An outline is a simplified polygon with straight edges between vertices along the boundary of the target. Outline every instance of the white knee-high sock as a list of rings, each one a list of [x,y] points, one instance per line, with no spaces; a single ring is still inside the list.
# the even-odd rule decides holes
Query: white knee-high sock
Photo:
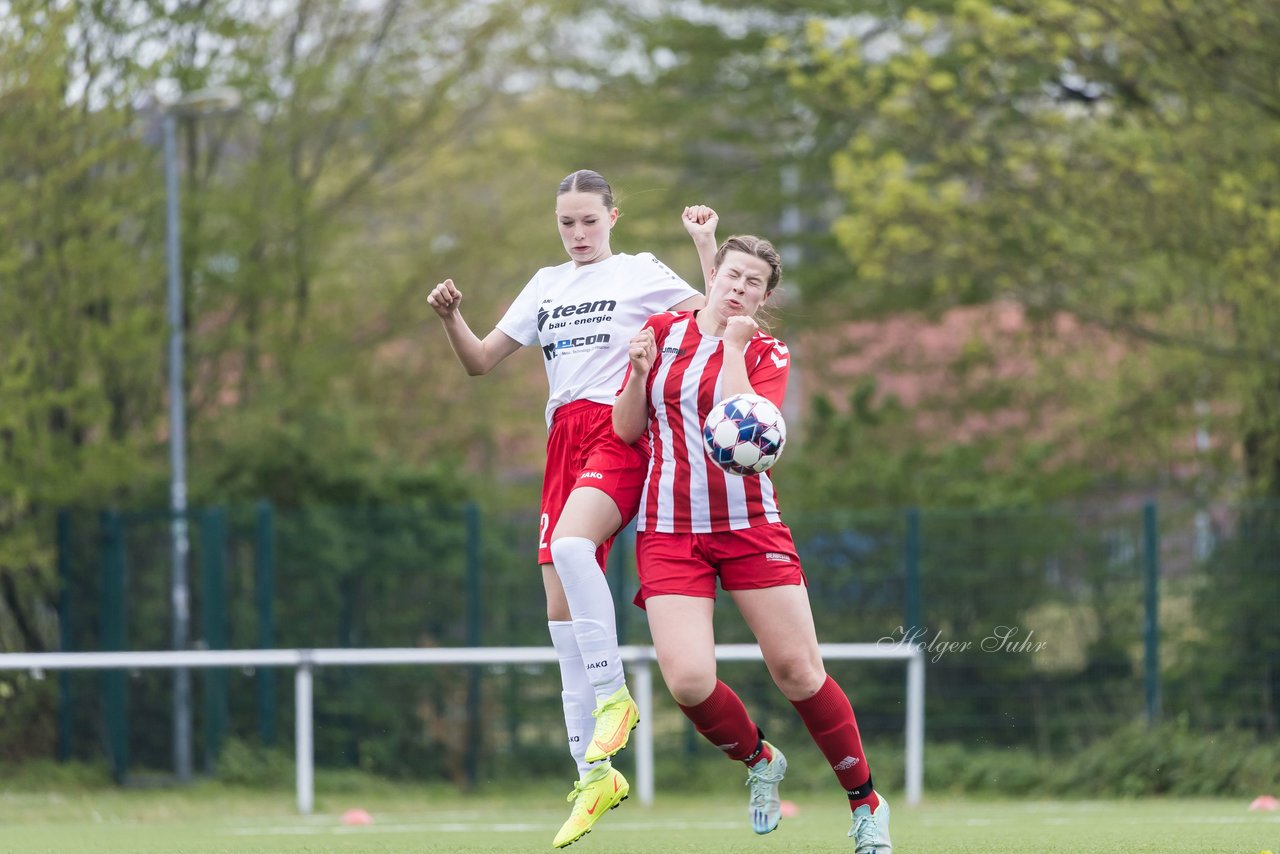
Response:
[[[596,559],[597,545],[589,539],[577,537],[564,537],[551,542],[552,558],[566,596],[572,618],[573,629],[586,669],[587,678],[594,689],[597,701],[606,699],[624,685],[624,674],[618,648],[614,602],[607,582]]]
[[[594,691],[586,676],[586,672],[574,633],[572,621],[549,621],[548,625],[553,645],[557,653],[562,678],[562,699],[570,752],[577,766],[580,780],[592,767],[585,760],[586,751],[594,733],[595,720],[592,715],[595,705]]]

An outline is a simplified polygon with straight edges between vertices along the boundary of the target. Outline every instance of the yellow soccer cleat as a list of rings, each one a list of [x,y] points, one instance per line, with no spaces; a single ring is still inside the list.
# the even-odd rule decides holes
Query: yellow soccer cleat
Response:
[[[583,779],[576,782],[567,799],[573,806],[570,816],[563,825],[553,841],[553,847],[560,848],[568,846],[589,832],[604,813],[619,806],[629,796],[629,785],[625,777],[607,762],[591,770]]]
[[[624,685],[599,705],[593,714],[596,719],[592,741],[588,746],[585,759],[588,763],[597,762],[610,757],[626,747],[631,732],[639,722],[639,711],[626,686]]]

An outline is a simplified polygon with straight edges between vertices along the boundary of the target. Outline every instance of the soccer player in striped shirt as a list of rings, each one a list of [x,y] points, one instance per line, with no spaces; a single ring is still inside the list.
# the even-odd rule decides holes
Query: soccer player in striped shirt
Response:
[[[563,179],[556,193],[556,218],[568,262],[537,271],[496,326],[483,340],[473,333],[459,311],[462,294],[450,278],[436,286],[428,297],[460,362],[472,376],[485,374],[523,346],[537,345],[544,360],[550,389],[546,414],[549,432],[541,506],[538,558],[546,594],[549,630],[560,662],[563,705],[571,752],[580,775],[569,795],[571,814],[553,840],[553,847],[565,847],[589,832],[600,817],[627,797],[630,786],[608,759],[626,745],[640,714],[627,689],[618,647],[613,599],[602,571],[612,538],[636,513],[647,462],[647,446],[621,442],[611,428],[611,406],[627,365],[627,340],[655,312],[701,306],[705,297],[649,253],[634,255],[612,252],[609,235],[619,216],[610,184],[596,172],[581,169]],[[698,249],[701,269],[709,270],[715,250],[715,214],[709,207],[685,208],[681,221]]]
[[[769,473],[743,478],[723,472],[704,453],[700,428],[714,403],[739,392],[760,394],[782,407],[791,357],[784,343],[762,332],[753,316],[778,285],[782,263],[770,242],[750,235],[727,239],[717,253],[705,309],[656,314],[630,341],[629,370],[613,410],[614,431],[629,444],[648,435],[652,453],[637,521],[638,603],[646,609],[657,658],[670,693],[701,734],[730,757],[747,765],[752,827],[760,835],[775,829],[782,815],[778,787],[788,767],[782,752],[765,740],[738,695],[717,677],[712,620],[716,580],[732,597],[757,640],[774,683],[792,703],[848,795],[856,854],[890,854],[888,803],[874,789],[851,703],[823,667],[804,577],[789,529],[782,523]]]

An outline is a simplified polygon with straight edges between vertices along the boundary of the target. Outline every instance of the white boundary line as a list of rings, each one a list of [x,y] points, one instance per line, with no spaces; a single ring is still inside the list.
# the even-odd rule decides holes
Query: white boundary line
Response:
[[[218,830],[216,835],[244,837],[340,835],[394,833],[521,833],[554,831],[558,825],[553,823],[511,822],[496,823],[486,822],[453,822],[445,821],[423,822],[392,821],[384,824],[376,822],[371,824],[350,826],[338,824],[240,826]],[[745,829],[746,821],[677,821],[663,820],[662,828],[668,830],[693,829],[714,830]],[[643,822],[611,821],[608,827],[618,830],[651,830],[653,825]]]
[[[54,670],[160,669],[238,667],[295,667],[295,735],[297,804],[300,814],[311,814],[314,805],[313,708],[313,672],[314,667],[412,664],[447,665],[559,663],[553,647],[476,647],[470,648],[292,649],[123,652],[17,653],[0,654],[0,670],[24,670],[38,674]],[[898,660],[906,662],[905,791],[907,805],[917,804],[922,797],[924,730],[924,653],[918,646],[906,644],[820,644],[824,660]],[[652,708],[654,648],[647,646],[625,646],[620,649],[622,659],[632,665],[631,672],[637,703],[644,709]],[[647,806],[654,802],[654,743],[651,727],[642,721],[635,732],[638,799]],[[715,649],[718,661],[763,660],[757,644],[720,644]]]

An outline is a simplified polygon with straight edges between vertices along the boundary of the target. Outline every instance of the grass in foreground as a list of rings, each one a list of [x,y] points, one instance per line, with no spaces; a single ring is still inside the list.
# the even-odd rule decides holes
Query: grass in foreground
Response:
[[[178,854],[328,852],[366,852],[432,854],[551,852],[550,841],[569,807],[544,785],[507,798],[464,796],[451,789],[391,786],[319,792],[314,816],[295,814],[291,791],[257,791],[204,783],[185,789],[126,790],[74,787],[40,790],[0,783],[0,852],[125,852]],[[894,809],[893,835],[896,854],[1145,854],[1252,854],[1280,850],[1280,813],[1248,813],[1244,802],[1220,800],[1064,801],[931,801],[912,809],[889,793]],[[798,795],[795,813],[769,836],[755,837],[746,821],[745,790],[725,783],[726,792],[704,797],[660,793],[653,808],[642,807],[634,797],[600,821],[595,831],[566,850],[572,854],[728,854],[732,852],[849,852],[847,809],[835,798]],[[349,808],[365,808],[375,819],[371,826],[344,826],[339,817]]]

